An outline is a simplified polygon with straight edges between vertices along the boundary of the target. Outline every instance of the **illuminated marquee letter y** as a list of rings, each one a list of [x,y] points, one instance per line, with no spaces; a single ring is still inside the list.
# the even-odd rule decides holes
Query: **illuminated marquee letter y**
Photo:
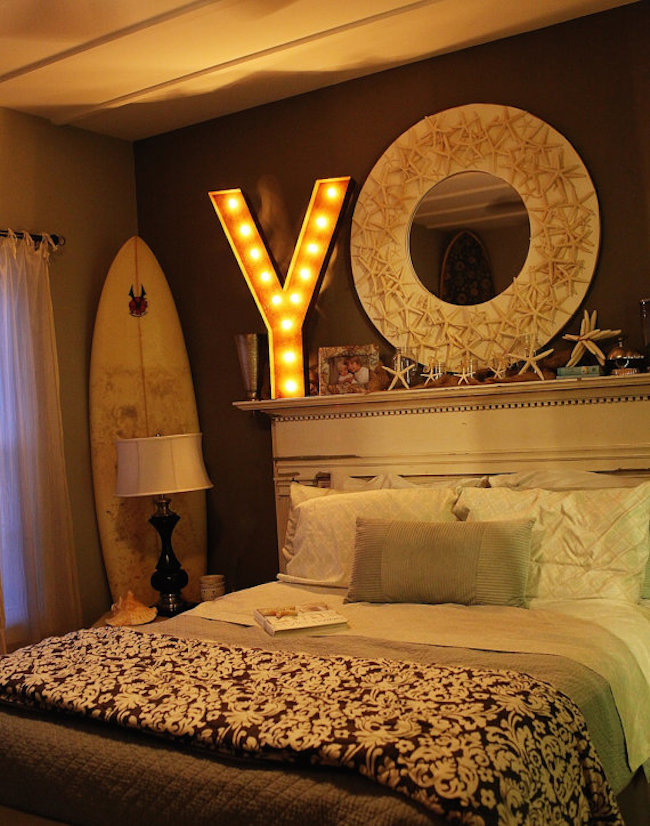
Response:
[[[282,285],[275,265],[240,189],[214,191],[209,194],[230,244],[268,330],[271,386],[271,398],[303,396],[305,392],[302,332],[307,311],[317,290],[323,268],[329,252],[351,179],[343,177],[316,180],[286,278]]]

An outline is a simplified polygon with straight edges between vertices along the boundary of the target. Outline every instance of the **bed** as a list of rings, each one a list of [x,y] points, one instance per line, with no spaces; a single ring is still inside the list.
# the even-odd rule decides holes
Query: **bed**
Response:
[[[278,404],[273,435],[281,568],[277,581],[227,595],[167,621],[134,629],[87,629],[20,651],[1,661],[0,822],[20,823],[18,811],[70,824],[149,823],[417,824],[468,823],[647,823],[650,758],[650,623],[650,570],[650,450],[647,437],[648,381],[635,384],[592,386],[579,404],[538,404],[561,396],[560,388],[510,391],[508,409],[526,433],[535,417],[536,449],[503,422],[504,396],[479,394],[472,404],[447,394],[385,394],[380,400],[304,401],[298,410]],[[326,632],[269,637],[252,618],[254,608],[326,602],[346,617],[347,626]],[[421,435],[432,420],[444,440],[440,450],[423,455]],[[474,450],[467,432],[478,424],[491,433],[489,449]],[[349,445],[352,426],[357,451],[345,454],[337,440]],[[403,412],[377,417],[382,404]],[[446,422],[440,400],[458,415]],[[390,439],[379,438],[376,427],[389,427]],[[547,425],[561,411],[562,429]],[[582,425],[571,425],[577,407]]]

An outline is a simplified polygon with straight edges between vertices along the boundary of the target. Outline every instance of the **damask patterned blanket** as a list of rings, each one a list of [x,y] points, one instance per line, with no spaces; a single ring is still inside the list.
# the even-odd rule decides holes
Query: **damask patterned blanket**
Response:
[[[340,767],[355,771],[405,795],[452,822],[471,824],[622,824],[618,809],[580,712],[573,702],[544,682],[518,672],[474,667],[426,665],[380,658],[336,657],[248,648],[120,629],[103,628],[80,631],[31,646],[0,660],[0,700],[7,703],[67,713],[143,731],[228,755]]]

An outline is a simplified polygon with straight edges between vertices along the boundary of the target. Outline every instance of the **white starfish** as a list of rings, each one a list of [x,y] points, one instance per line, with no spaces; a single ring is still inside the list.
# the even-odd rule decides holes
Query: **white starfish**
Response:
[[[429,362],[428,371],[421,373],[421,377],[426,377],[424,384],[425,387],[431,382],[438,380],[445,372],[443,363],[432,359]]]
[[[601,330],[596,327],[597,312],[595,309],[590,316],[586,309],[581,324],[579,334],[567,334],[563,335],[563,339],[576,342],[566,366],[570,367],[578,364],[582,356],[586,350],[593,354],[596,358],[602,367],[605,362],[605,355],[595,342],[599,340],[610,338],[620,335],[621,330]]]
[[[461,364],[461,370],[459,374],[455,374],[459,377],[458,385],[465,383],[470,384],[470,379],[474,377],[475,373],[474,364],[470,358],[469,362],[464,360]]]
[[[399,369],[394,369],[383,365],[383,369],[394,376],[387,390],[393,390],[398,381],[407,389],[409,389],[408,379],[408,375],[411,370],[415,369],[416,365],[415,363],[410,363]]]
[[[493,376],[496,380],[500,380],[505,378],[506,372],[510,364],[510,360],[506,357],[501,357],[503,358],[496,359],[490,366]]]
[[[550,348],[542,353],[536,354],[534,349],[529,349],[524,357],[524,364],[517,375],[522,375],[529,368],[535,372],[543,382],[545,379],[543,373],[539,367],[537,362],[549,355],[554,351],[554,348]]]

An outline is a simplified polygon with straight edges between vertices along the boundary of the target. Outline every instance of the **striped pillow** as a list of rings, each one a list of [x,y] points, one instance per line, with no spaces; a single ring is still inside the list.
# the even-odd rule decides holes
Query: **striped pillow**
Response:
[[[386,602],[482,604],[524,607],[533,520],[528,519],[507,521],[426,523],[357,518],[356,539],[351,579],[346,601]]]

